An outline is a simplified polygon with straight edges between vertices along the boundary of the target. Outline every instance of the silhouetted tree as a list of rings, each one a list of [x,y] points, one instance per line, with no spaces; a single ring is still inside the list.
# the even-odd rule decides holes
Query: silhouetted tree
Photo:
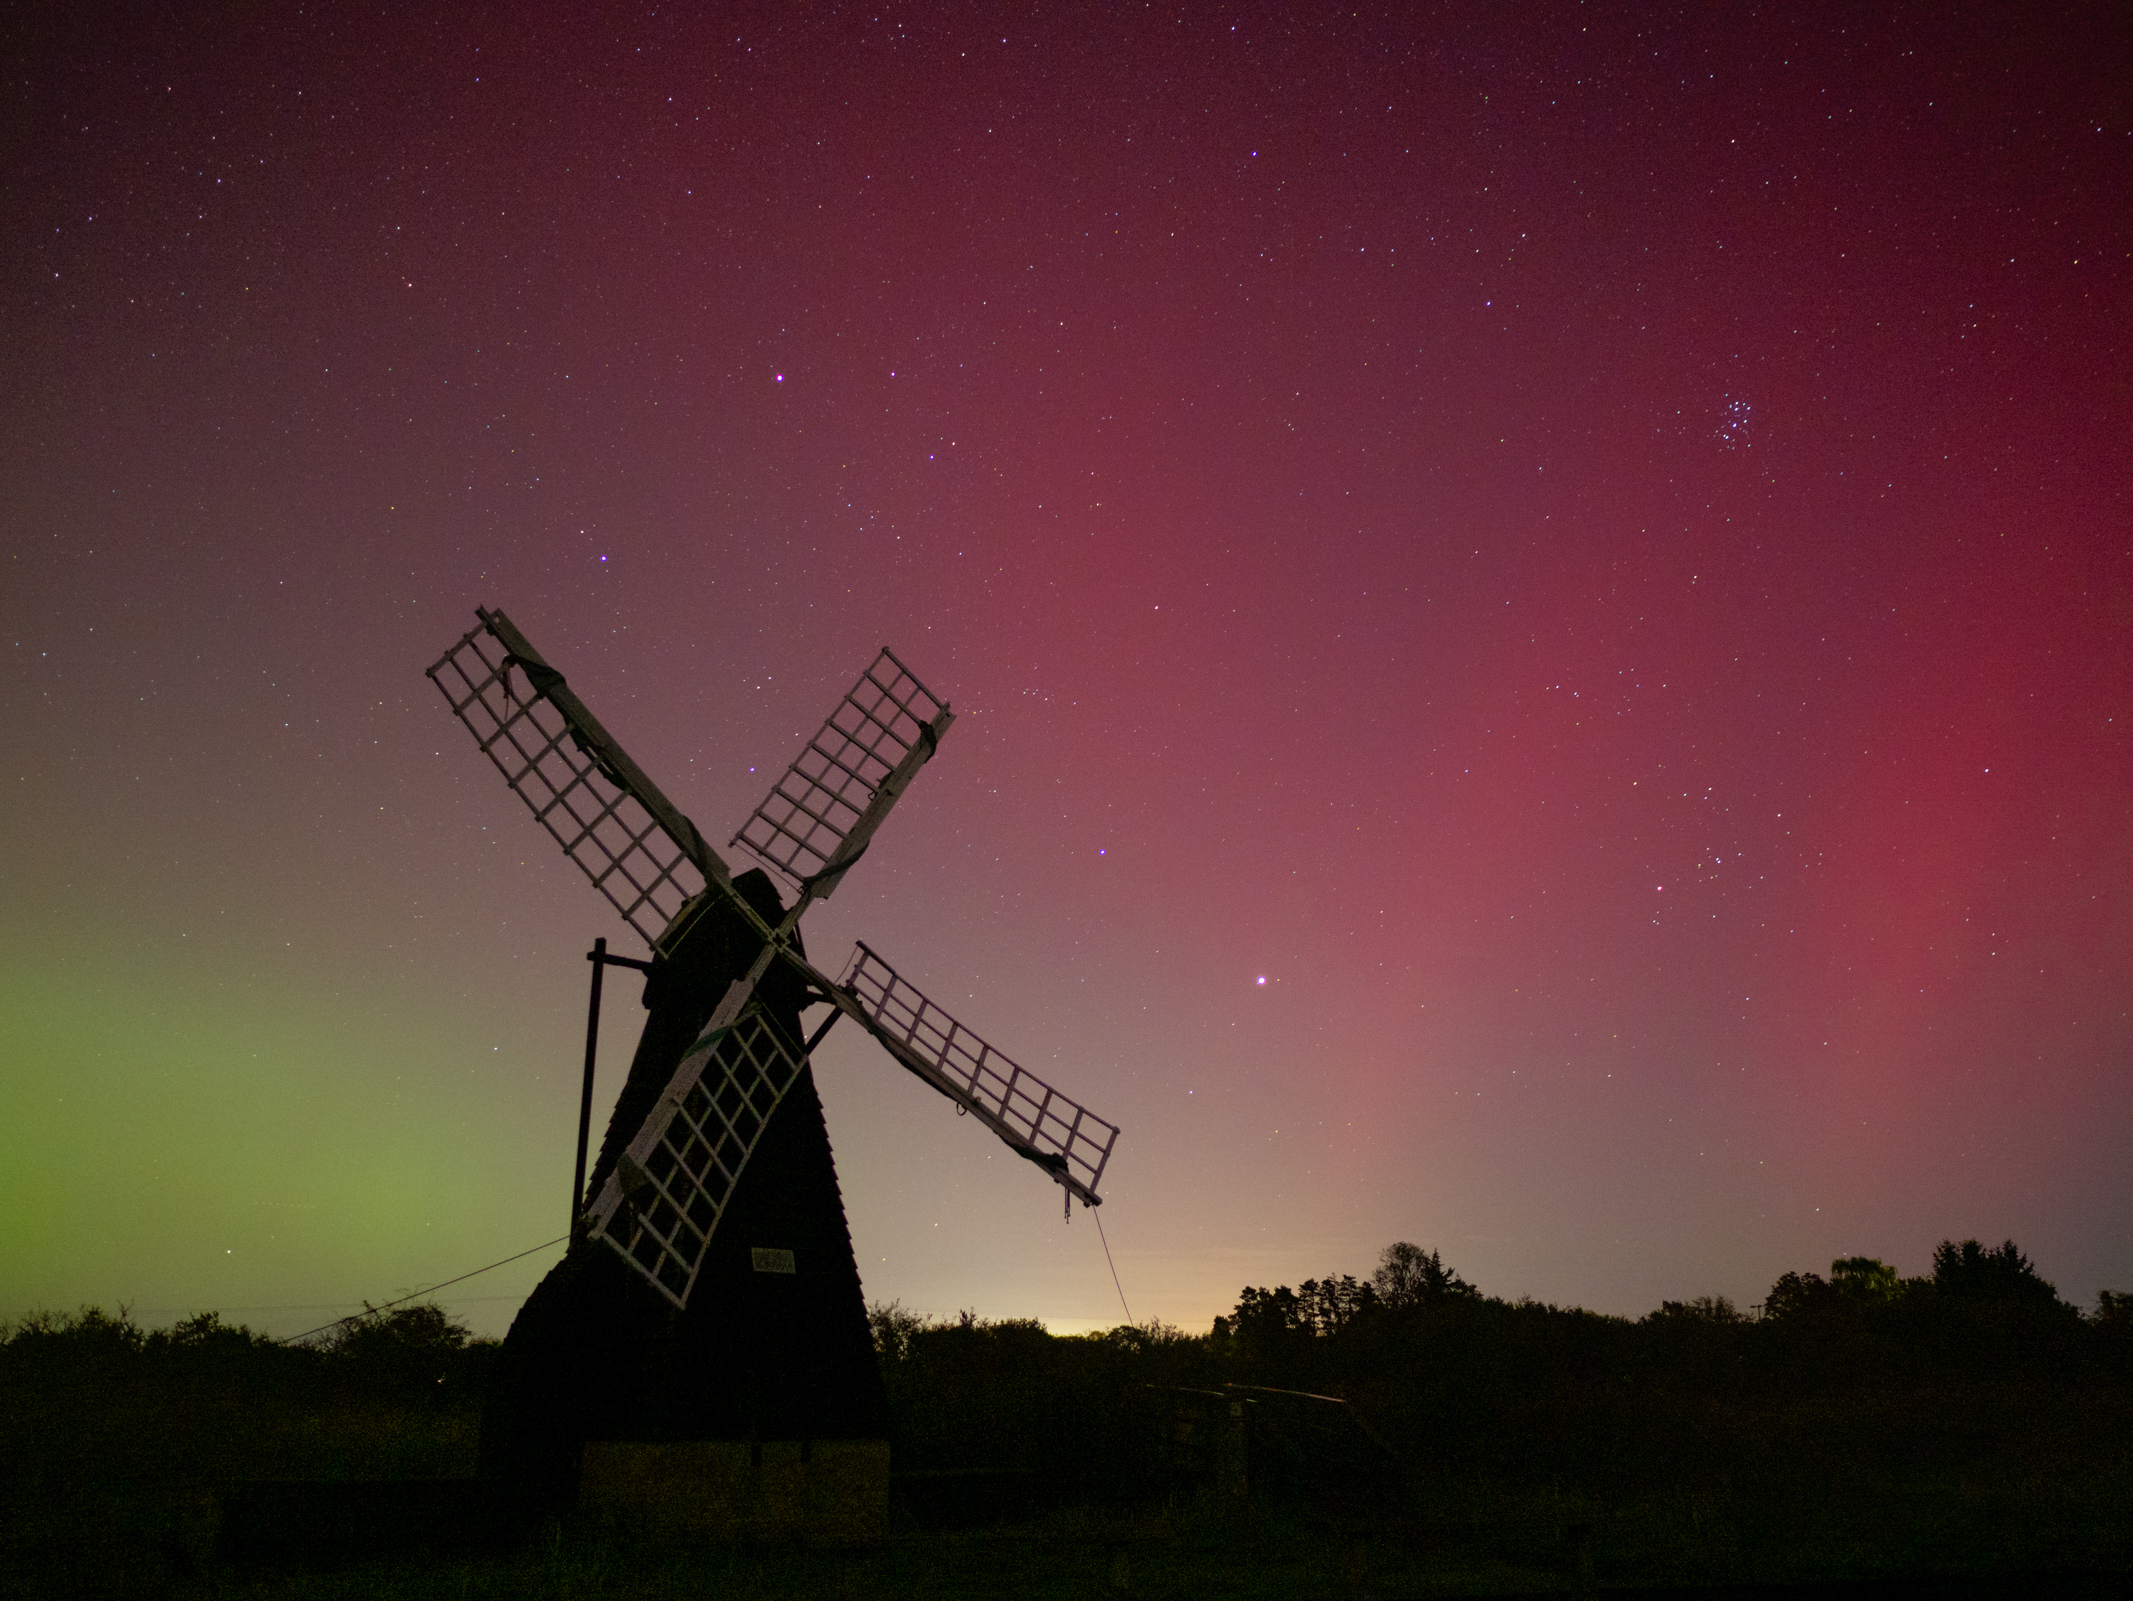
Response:
[[[873,1345],[878,1358],[885,1363],[900,1362],[909,1354],[913,1338],[931,1325],[928,1319],[903,1307],[899,1299],[885,1303],[877,1302],[868,1305],[868,1322]]]
[[[471,1341],[470,1331],[433,1303],[374,1310],[367,1305],[364,1313],[343,1321],[322,1346],[330,1368],[361,1388],[439,1401],[455,1401],[463,1394],[478,1394],[493,1344]]]
[[[1644,1324],[1689,1323],[1727,1326],[1745,1323],[1749,1321],[1726,1296],[1701,1296],[1686,1302],[1663,1300],[1661,1306],[1640,1321]]]
[[[2040,1305],[2055,1304],[2058,1300],[2056,1287],[2036,1273],[2030,1261],[2010,1239],[1997,1248],[1984,1248],[1974,1238],[1959,1244],[1945,1240],[1935,1249],[1932,1284],[1941,1295],[1965,1300],[2011,1302]]]
[[[1360,1283],[1351,1275],[1329,1276],[1322,1280],[1305,1280],[1298,1295],[1298,1320],[1316,1336],[1329,1337],[1338,1334],[1356,1320],[1377,1310],[1378,1300],[1374,1287],[1368,1283]]]
[[[1775,1281],[1762,1304],[1763,1316],[1768,1319],[1786,1320],[1833,1309],[1840,1304],[1837,1292],[1819,1274],[1788,1272]]]
[[[115,1317],[98,1307],[85,1307],[76,1315],[37,1310],[27,1314],[5,1331],[5,1344],[19,1352],[49,1350],[102,1357],[128,1356],[143,1349],[146,1337],[133,1320],[129,1309],[122,1304]]]
[[[1305,1330],[1302,1308],[1294,1291],[1284,1285],[1272,1290],[1248,1286],[1242,1290],[1234,1314],[1228,1319],[1217,1319],[1216,1336],[1233,1338],[1248,1352],[1266,1352],[1277,1349]]]
[[[1831,1288],[1853,1301],[1868,1303],[1891,1301],[1903,1292],[1903,1282],[1894,1268],[1871,1257],[1855,1256],[1832,1261],[1830,1280]]]
[[[1452,1299],[1479,1299],[1480,1292],[1445,1265],[1438,1250],[1425,1251],[1410,1242],[1397,1242],[1382,1251],[1380,1265],[1371,1280],[1380,1303],[1397,1311]]]

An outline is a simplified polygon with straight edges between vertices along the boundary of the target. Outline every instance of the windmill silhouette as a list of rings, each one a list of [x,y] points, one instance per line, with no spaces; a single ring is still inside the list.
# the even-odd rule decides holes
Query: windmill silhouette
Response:
[[[513,791],[649,946],[645,1025],[573,1229],[571,1249],[522,1307],[500,1354],[483,1423],[482,1470],[545,1504],[568,1504],[586,1440],[794,1440],[886,1438],[887,1411],[809,1053],[839,1017],[851,1017],[890,1055],[1063,1187],[1065,1205],[1091,1206],[1119,1130],[1004,1056],[927,998],[869,946],[858,945],[836,981],[810,963],[799,935],[802,914],[837,888],[948,729],[954,716],[885,646],[734,837],[794,891],[790,907],[761,868],[738,874],[627,755],[503,612],[478,608],[479,623],[428,671]],[[810,1035],[801,1014],[818,1004],[832,1009]]]

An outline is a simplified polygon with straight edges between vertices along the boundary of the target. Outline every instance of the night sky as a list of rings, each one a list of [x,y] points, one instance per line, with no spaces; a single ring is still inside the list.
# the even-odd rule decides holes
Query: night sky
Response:
[[[1200,1329],[1245,1286],[1369,1268],[1394,1239],[1435,1247],[1482,1290],[1630,1314],[1866,1253],[1918,1274],[1942,1237],[2014,1238],[2070,1299],[2133,1285],[2133,81],[2124,8],[1435,6],[625,8],[164,9],[20,19],[6,93],[0,852],[0,1316],[96,1302],[159,1324],[204,1308],[287,1334],[536,1246],[565,1230],[591,940],[642,948],[506,790],[423,673],[488,604],[504,608],[671,797],[721,845],[883,642],[955,706],[954,730],[806,938],[833,972],[861,937],[1000,1048],[1123,1126],[1101,1212],[1131,1314]],[[816,1063],[868,1296],[1080,1330],[1125,1319],[1092,1217],[847,1027]],[[441,1292],[475,1328],[500,1333],[554,1249]],[[633,974],[609,977],[598,1106],[618,1088],[641,1013]]]

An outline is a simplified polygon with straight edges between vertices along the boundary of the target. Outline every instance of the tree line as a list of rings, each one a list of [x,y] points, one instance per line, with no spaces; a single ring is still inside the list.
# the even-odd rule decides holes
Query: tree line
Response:
[[[1418,1472],[1594,1487],[1736,1475],[1834,1454],[1849,1462],[1943,1460],[2042,1429],[2077,1457],[2096,1430],[2133,1428],[2133,1295],[2106,1291],[2087,1313],[2065,1302],[2016,1245],[1943,1241],[1927,1274],[1907,1278],[1873,1257],[1840,1258],[1825,1273],[1787,1272],[1746,1312],[1719,1295],[1665,1303],[1639,1320],[1484,1294],[1435,1251],[1398,1241],[1366,1278],[1340,1272],[1292,1286],[1247,1286],[1204,1335],[1154,1323],[1058,1337],[1033,1320],[920,1317],[893,1303],[873,1307],[870,1321],[895,1421],[898,1464],[914,1472],[978,1469],[1035,1474],[1066,1494],[1130,1498],[1166,1482],[1173,1396],[1258,1388],[1340,1398]],[[473,1339],[437,1306],[410,1306],[351,1320],[304,1347],[287,1346],[207,1313],[165,1330],[143,1331],[126,1314],[31,1315],[0,1337],[0,1385],[26,1413],[83,1418],[111,1413],[114,1440],[147,1415],[176,1419],[193,1402],[217,1438],[240,1411],[278,1398],[292,1408],[370,1406],[399,1415],[457,1416],[471,1430],[494,1342]]]
[[[1247,1287],[1204,1336],[1156,1324],[1059,1339],[1030,1322],[920,1319],[895,1306],[875,1307],[873,1324],[906,1461],[924,1467],[988,1466],[1051,1474],[1126,1491],[1160,1477],[1165,1392],[1281,1390],[1343,1399],[1420,1474],[1556,1484],[1617,1495],[1638,1484],[1729,1482],[1746,1473],[1811,1476],[1832,1457],[1861,1472],[1954,1461],[2024,1435],[2053,1439],[2070,1462],[2133,1420],[2133,1296],[2106,1291],[2088,1314],[2064,1301],[2014,1243],[1942,1242],[1926,1275],[1906,1278],[1876,1258],[1854,1257],[1780,1276],[1759,1306],[1743,1311],[1722,1295],[1666,1302],[1639,1320],[1485,1294],[1436,1252],[1402,1241],[1386,1248],[1367,1278],[1339,1272],[1293,1286]]]

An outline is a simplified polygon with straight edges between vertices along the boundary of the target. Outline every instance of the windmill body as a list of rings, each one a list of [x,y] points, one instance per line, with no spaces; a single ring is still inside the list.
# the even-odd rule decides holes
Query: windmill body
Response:
[[[862,944],[835,982],[809,963],[798,933],[802,914],[836,888],[954,719],[886,648],[735,837],[793,888],[790,905],[761,869],[735,875],[501,612],[489,611],[429,672],[512,788],[652,949],[643,1033],[604,1138],[569,1253],[528,1299],[504,1344],[483,1425],[483,1474],[517,1481],[532,1501],[568,1504],[586,1440],[830,1440],[886,1437],[887,1411],[809,1051],[837,1018],[852,1017],[900,1064],[972,1115],[1086,1206],[1091,1204],[1118,1130],[975,1037]],[[809,1037],[802,1013],[825,1003],[833,1009]]]
[[[885,1438],[887,1410],[823,1114],[811,1072],[803,1069],[768,1120],[710,1245],[687,1305],[677,1308],[606,1242],[579,1238],[523,1306],[500,1352],[483,1420],[482,1475],[517,1481],[527,1499],[547,1506],[569,1503],[581,1446],[588,1439],[644,1441]],[[721,998],[751,966],[761,943],[748,923],[728,911],[700,917],[672,958],[656,961],[645,990],[646,1021],[591,1178],[596,1194]],[[801,995],[796,978],[773,970],[758,988],[760,1002],[782,1029],[799,1038]],[[782,914],[775,888],[760,871],[738,874],[735,887],[771,922]]]

